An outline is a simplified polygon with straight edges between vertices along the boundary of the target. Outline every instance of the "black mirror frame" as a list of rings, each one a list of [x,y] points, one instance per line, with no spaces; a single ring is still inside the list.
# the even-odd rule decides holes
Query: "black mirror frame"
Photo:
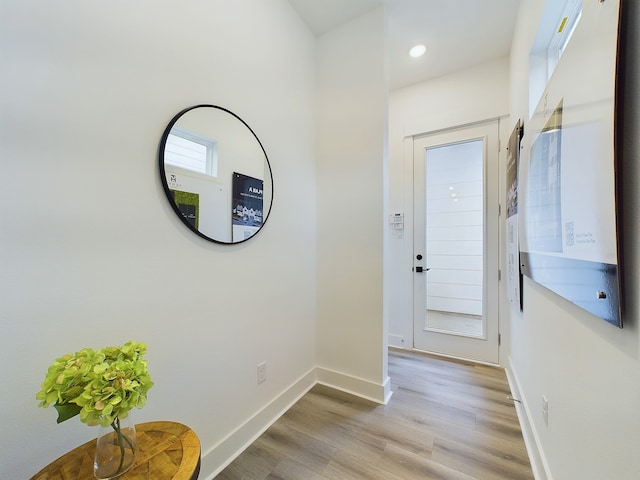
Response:
[[[246,242],[257,236],[259,232],[263,229],[269,218],[273,204],[274,192],[274,185],[272,168],[265,150],[261,142],[251,127],[240,117],[233,112],[223,107],[211,104],[198,104],[184,109],[174,116],[163,133],[160,144],[159,153],[159,167],[161,182],[169,203],[181,221],[193,232],[202,238],[217,244],[230,245],[234,245]],[[271,183],[271,195],[268,210],[259,229],[251,236],[242,240],[228,242],[215,239],[204,234],[189,223],[183,216],[174,200],[166,179],[165,160],[165,148],[168,137],[172,129],[177,122],[183,115],[192,110],[203,107],[216,109],[227,113],[239,120],[251,133],[259,145],[264,155],[269,174],[269,179]]]

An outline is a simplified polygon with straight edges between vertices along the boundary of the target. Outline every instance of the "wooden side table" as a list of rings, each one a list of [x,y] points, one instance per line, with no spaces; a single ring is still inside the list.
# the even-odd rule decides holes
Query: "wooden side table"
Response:
[[[201,453],[200,441],[194,431],[188,427],[179,423],[166,421],[155,421],[136,425],[136,432],[138,449],[134,466],[127,472],[119,477],[118,480],[197,480],[200,469]],[[37,473],[31,480],[95,480],[93,473],[93,465],[96,440],[91,440],[62,456]]]

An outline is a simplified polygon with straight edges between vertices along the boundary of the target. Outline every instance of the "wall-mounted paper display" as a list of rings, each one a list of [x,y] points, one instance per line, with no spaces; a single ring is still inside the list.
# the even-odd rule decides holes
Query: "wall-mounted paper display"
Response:
[[[520,258],[522,272],[533,280],[611,324],[622,327],[616,203],[616,164],[614,142],[615,95],[619,13],[619,0],[589,2],[548,0],[539,31],[539,36],[548,23],[557,25],[549,30],[554,35],[566,29],[569,20],[571,32],[556,43],[558,54],[524,136],[518,195]],[[532,82],[539,77],[531,75]]]
[[[520,158],[520,147],[523,128],[519,119],[510,136],[507,151],[506,187],[507,185],[506,206],[507,256],[507,292],[509,301],[519,305],[522,309],[521,284],[521,276],[519,256],[518,233],[518,173]]]

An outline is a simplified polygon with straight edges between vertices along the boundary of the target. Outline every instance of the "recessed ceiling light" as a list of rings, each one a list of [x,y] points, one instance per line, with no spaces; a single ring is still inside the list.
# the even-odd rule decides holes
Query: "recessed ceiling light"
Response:
[[[411,49],[409,53],[411,57],[416,58],[420,57],[425,54],[426,50],[426,46],[421,44],[415,46]]]

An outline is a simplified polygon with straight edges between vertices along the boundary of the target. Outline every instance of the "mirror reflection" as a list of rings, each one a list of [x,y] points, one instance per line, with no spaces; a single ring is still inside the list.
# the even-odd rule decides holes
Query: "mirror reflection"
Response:
[[[197,105],[186,109],[177,114],[168,125],[163,135],[160,147],[160,172],[165,192],[175,212],[188,227],[202,237],[215,242],[228,244],[246,241],[257,233],[266,222],[272,204],[273,192],[273,182],[271,168],[264,148],[252,129],[239,117],[231,111],[215,105]]]

